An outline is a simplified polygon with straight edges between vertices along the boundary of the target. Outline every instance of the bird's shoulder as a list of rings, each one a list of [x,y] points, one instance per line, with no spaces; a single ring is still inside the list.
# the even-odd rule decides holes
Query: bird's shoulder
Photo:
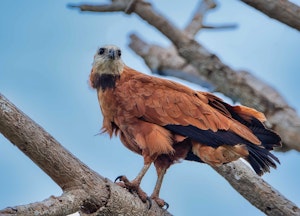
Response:
[[[118,86],[117,92],[120,104],[120,108],[121,112],[125,111],[137,117],[142,117],[150,122],[154,122],[161,125],[172,124],[192,124],[204,129],[211,128],[228,128],[229,122],[221,123],[225,116],[230,117],[230,114],[224,106],[220,103],[222,100],[215,96],[209,93],[197,91],[176,82],[144,74],[129,68],[125,68],[121,76],[120,82]],[[210,106],[213,102],[214,106]]]
[[[123,71],[119,84],[119,87],[132,91],[133,95],[140,95],[142,92],[149,96],[153,94],[154,95],[163,97],[167,95],[170,97],[176,97],[176,94],[191,96],[195,96],[204,101],[204,102],[208,102],[204,92],[196,91],[186,86],[176,82],[170,80],[164,79],[157,77],[148,75],[135,70],[126,66]]]

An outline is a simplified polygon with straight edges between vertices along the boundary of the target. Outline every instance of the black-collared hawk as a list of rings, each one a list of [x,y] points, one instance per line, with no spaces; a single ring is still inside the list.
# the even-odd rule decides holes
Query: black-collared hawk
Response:
[[[165,202],[159,198],[159,192],[165,172],[172,164],[182,159],[192,161],[203,162],[213,166],[218,166],[243,158],[250,163],[255,172],[259,175],[269,171],[271,167],[276,168],[276,163],[280,161],[269,151],[281,145],[281,139],[276,133],[266,128],[263,123],[266,119],[264,115],[254,109],[243,106],[232,106],[210,93],[197,91],[175,82],[143,74],[125,65],[121,59],[121,51],[117,46],[110,45],[99,48],[95,55],[92,70],[90,76],[90,85],[97,90],[98,98],[103,116],[103,131],[111,135],[118,135],[125,146],[132,151],[143,156],[144,160],[144,166],[138,175],[133,181],[129,181],[124,175],[117,178],[122,181],[124,187],[136,192],[144,202],[148,199],[147,195],[141,190],[139,186],[143,177],[152,163],[154,163],[158,177],[151,199],[155,200],[160,206],[164,206]]]

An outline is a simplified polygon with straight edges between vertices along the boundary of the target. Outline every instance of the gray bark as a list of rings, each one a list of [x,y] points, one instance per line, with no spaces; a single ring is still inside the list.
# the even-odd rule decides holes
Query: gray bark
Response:
[[[168,212],[162,209],[154,202],[150,210],[148,210],[148,204],[143,202],[136,196],[93,171],[68,151],[59,143],[53,137],[16,107],[0,93],[0,132],[41,168],[63,191],[62,197],[51,197],[43,201],[26,205],[6,208],[0,211],[0,215],[59,215],[70,214],[80,210],[82,215],[86,214],[91,215],[107,215],[108,213],[114,215],[171,215]]]

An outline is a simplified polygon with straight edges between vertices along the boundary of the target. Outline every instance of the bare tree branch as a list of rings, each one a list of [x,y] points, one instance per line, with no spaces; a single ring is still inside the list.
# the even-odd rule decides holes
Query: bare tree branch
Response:
[[[214,30],[229,29],[234,29],[238,27],[238,25],[236,24],[224,24],[220,25],[202,25],[202,29],[209,29]]]
[[[177,50],[173,47],[168,48],[164,48],[157,45],[152,45],[148,44],[137,36],[136,34],[130,34],[131,41],[129,47],[139,55],[142,57],[146,64],[150,69],[153,73],[165,76],[172,76],[176,77],[198,84],[211,90],[215,87],[211,84],[209,82],[205,77],[200,75],[195,67],[187,63],[186,60],[181,57],[177,54]]]
[[[127,5],[123,4],[120,1],[120,5],[118,1],[115,2],[111,4],[103,5],[90,5],[86,4],[78,5],[79,6],[71,4],[67,5],[70,8],[80,8],[81,11],[100,12],[98,11],[105,12],[112,12],[125,11],[127,7]]]
[[[26,205],[22,205],[14,207],[7,207],[6,209],[0,210],[0,214],[3,215],[24,215],[22,216],[29,215],[53,215],[51,216],[58,215],[66,215],[71,214],[80,210],[80,206],[84,203],[82,203],[83,198],[82,194],[84,194],[87,198],[88,196],[84,190],[72,190],[72,191],[64,193],[61,197],[56,197],[52,196],[45,200],[41,202],[38,202]]]
[[[217,29],[215,30],[224,29],[233,29],[237,27],[237,25],[235,24],[227,24],[215,25],[211,25],[203,24],[203,19],[206,13],[217,6],[215,2],[212,0],[201,0],[196,8],[196,9],[190,23],[188,24],[184,30],[186,33],[192,37],[196,35],[199,30],[204,29]]]
[[[51,198],[45,201],[39,203],[16,207],[12,208],[10,214],[8,214],[7,209],[0,210],[0,215],[5,213],[9,215],[23,215],[27,208],[30,213],[30,207],[37,207],[40,211],[44,205],[48,207],[49,203],[57,206],[56,212],[64,212],[73,213],[79,209],[83,213],[98,215],[105,215],[109,212],[114,215],[170,215],[168,212],[162,209],[154,202],[150,210],[148,208],[148,204],[143,203],[140,199],[107,179],[101,176],[89,168],[78,159],[65,149],[49,134],[16,107],[0,93],[0,132],[15,145],[33,161],[49,176],[59,185],[66,195],[61,198],[71,203],[70,193],[77,196],[73,201],[76,203],[70,204],[70,209],[60,209],[67,207],[63,205],[58,205],[60,199]],[[37,215],[48,215],[45,211]],[[20,209],[21,213],[12,210],[14,209]],[[81,206],[74,207],[77,202]],[[77,191],[85,191],[80,193]],[[27,215],[31,215],[29,212]]]
[[[277,131],[283,139],[284,145],[280,150],[285,151],[292,149],[300,151],[300,119],[295,110],[287,104],[283,97],[273,88],[269,86],[246,71],[241,72],[235,71],[228,66],[221,62],[217,56],[207,51],[204,47],[194,40],[189,35],[175,27],[175,26],[160,14],[159,14],[152,9],[151,5],[142,1],[137,1],[134,8],[134,12],[151,25],[155,27],[171,40],[177,48],[177,53],[186,60],[185,64],[191,64],[201,76],[202,80],[204,76],[216,89],[215,90],[223,93],[235,101],[238,101],[245,105],[256,108],[266,114],[271,128]],[[155,63],[157,68],[164,64],[161,62],[165,60],[161,53],[155,57],[155,54],[147,57]],[[119,1],[121,0],[114,0],[112,5],[116,4],[120,7],[121,3],[125,9],[130,0]],[[98,10],[95,7],[99,8],[101,6],[91,6],[94,13]],[[108,12],[99,9],[98,12]],[[75,7],[82,8],[80,5]],[[168,51],[163,54],[169,54]]]
[[[297,5],[289,1],[285,0],[240,0],[243,2],[255,8],[268,16],[277,20],[287,25],[300,31],[300,7]]]
[[[198,31],[203,27],[203,18],[206,12],[216,7],[216,5],[214,1],[212,0],[201,0],[198,5],[195,11],[190,23],[186,26],[185,31],[185,32],[191,36],[195,36]]]
[[[290,215],[300,215],[300,209],[292,202],[287,199],[281,194],[261,178],[257,175],[253,175],[253,171],[251,171],[247,165],[240,160],[218,167],[213,167],[220,175],[224,176],[227,181],[245,198],[255,206],[267,215],[272,215],[276,216],[283,215],[281,216]]]

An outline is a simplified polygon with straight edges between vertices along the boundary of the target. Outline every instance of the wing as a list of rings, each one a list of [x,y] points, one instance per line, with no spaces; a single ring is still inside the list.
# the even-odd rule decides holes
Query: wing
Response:
[[[248,126],[250,117],[254,116],[259,119],[263,118],[262,114],[249,108],[254,113],[246,112],[248,119],[235,114],[244,121],[241,122],[231,114],[236,110],[243,114],[244,110],[240,107],[232,107],[213,95],[207,93],[197,92],[184,86],[174,82],[152,77],[142,74],[137,74],[122,84],[118,90],[118,94],[127,99],[121,107],[132,115],[151,123],[159,125],[166,128],[171,131],[182,136],[189,137],[199,142],[213,147],[217,147],[221,145],[233,145],[247,142],[259,145],[261,142],[259,139]],[[129,107],[126,101],[131,101]]]
[[[178,143],[187,137],[193,141],[193,153],[200,157],[202,161],[215,165],[229,162],[235,160],[240,157],[244,157],[249,162],[259,176],[264,172],[269,171],[270,167],[277,167],[273,160],[280,162],[277,158],[269,152],[275,146],[280,146],[280,137],[274,132],[265,128],[262,122],[265,121],[264,115],[256,110],[242,106],[232,106],[224,102],[219,98],[209,93],[198,92],[177,83],[145,75],[137,72],[131,69],[126,69],[116,89],[116,96],[119,97],[119,104],[120,116],[127,118],[134,118],[160,127],[156,130],[166,129],[175,135],[175,139]],[[194,160],[193,156],[187,159]]]

